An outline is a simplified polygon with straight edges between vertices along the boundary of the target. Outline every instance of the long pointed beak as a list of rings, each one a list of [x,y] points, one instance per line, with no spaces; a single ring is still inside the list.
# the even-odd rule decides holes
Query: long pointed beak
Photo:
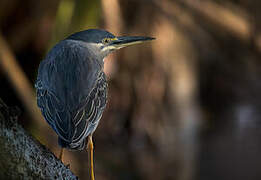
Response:
[[[128,46],[137,44],[142,43],[146,41],[150,41],[156,39],[151,37],[134,36],[121,36],[119,37],[118,37],[113,41],[110,43],[110,46],[112,46],[116,49],[118,49]]]

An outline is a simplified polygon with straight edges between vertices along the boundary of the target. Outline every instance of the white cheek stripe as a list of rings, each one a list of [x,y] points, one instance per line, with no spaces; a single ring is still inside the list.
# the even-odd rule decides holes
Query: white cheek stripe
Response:
[[[119,48],[112,46],[104,46],[106,47],[102,48],[102,51],[112,50],[116,49],[120,49]]]

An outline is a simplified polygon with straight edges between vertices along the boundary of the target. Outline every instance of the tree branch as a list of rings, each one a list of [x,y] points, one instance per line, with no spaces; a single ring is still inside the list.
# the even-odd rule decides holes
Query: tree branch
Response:
[[[58,158],[45,147],[42,145],[25,131],[21,126],[17,124],[18,109],[14,108],[8,108],[0,98],[0,170],[0,179],[67,179],[69,180],[78,179]]]

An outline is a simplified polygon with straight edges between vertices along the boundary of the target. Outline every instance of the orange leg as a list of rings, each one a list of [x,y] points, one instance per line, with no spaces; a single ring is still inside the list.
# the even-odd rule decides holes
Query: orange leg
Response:
[[[59,159],[63,162],[63,161],[64,147],[63,149],[62,147],[59,155]]]
[[[89,151],[89,155],[90,167],[90,174],[91,180],[95,180],[94,175],[93,159],[93,151],[94,147],[92,139],[92,135],[90,135],[89,134],[88,139],[87,151]]]

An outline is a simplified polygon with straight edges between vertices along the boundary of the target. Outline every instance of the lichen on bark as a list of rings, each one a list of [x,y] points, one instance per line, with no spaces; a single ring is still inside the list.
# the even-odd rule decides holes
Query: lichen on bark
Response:
[[[25,131],[22,126],[17,123],[17,119],[19,112],[17,108],[8,108],[0,98],[0,170],[0,179],[67,179],[69,180],[78,179],[70,170],[70,169],[63,164],[56,156]]]

